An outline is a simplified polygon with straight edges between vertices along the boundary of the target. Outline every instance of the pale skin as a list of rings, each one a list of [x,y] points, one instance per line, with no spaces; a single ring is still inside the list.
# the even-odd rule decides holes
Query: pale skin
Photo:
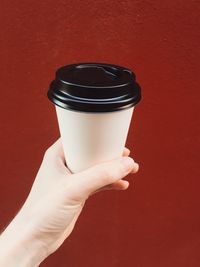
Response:
[[[23,206],[17,215],[0,236],[0,267],[34,267],[39,266],[44,259],[57,250],[71,233],[87,199],[92,195],[103,190],[125,190],[129,187],[129,182],[122,179],[130,173],[136,173],[140,167],[130,156],[130,150],[125,147],[122,156],[96,165],[76,174],[72,174],[66,166],[61,140],[60,137],[52,146],[48,148],[44,155],[43,160],[29,194]]]

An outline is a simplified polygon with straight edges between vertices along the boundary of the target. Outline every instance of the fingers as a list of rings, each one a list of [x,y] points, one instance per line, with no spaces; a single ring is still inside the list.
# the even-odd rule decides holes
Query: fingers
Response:
[[[120,180],[114,183],[103,187],[90,194],[90,196],[91,196],[99,192],[107,190],[126,190],[129,186],[129,182],[125,180]]]
[[[53,160],[54,159],[60,159],[60,164],[61,162],[66,169],[67,173],[71,174],[71,172],[67,167],[67,166],[66,162],[63,148],[62,141],[61,137],[60,136],[46,151],[44,157],[45,158]],[[124,147],[123,153],[122,156],[124,157],[128,157],[130,154],[130,150],[128,148]],[[133,172],[134,174],[134,171]]]
[[[124,190],[128,189],[129,185],[129,182],[125,180],[120,180],[114,183],[103,187],[90,194],[91,197],[92,195],[102,191],[109,190]],[[136,166],[135,167],[131,172],[131,173],[135,173],[138,172],[139,168],[139,167],[138,163],[135,163]]]
[[[109,190],[126,190],[129,186],[129,182],[125,180],[120,180],[116,182],[105,187],[104,188],[104,189]]]
[[[129,156],[130,154],[130,150],[129,149],[125,147],[123,151],[123,155],[121,156]]]
[[[74,188],[71,192],[75,197],[80,196],[88,197],[90,194],[104,187],[114,183],[120,180],[130,173],[131,171],[134,172],[132,173],[137,172],[138,168],[133,159],[129,157],[120,157],[113,160],[101,163],[87,169],[81,172],[75,174],[74,173],[72,178],[73,180],[73,188]],[[120,181],[120,186],[127,186],[127,181],[122,181],[121,183]],[[119,183],[118,185],[115,186],[119,186]]]

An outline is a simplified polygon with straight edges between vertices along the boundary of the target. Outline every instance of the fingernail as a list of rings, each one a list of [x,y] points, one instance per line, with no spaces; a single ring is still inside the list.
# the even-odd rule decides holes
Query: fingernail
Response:
[[[135,164],[133,159],[129,157],[123,157],[122,160],[122,162],[126,169],[128,170],[133,168]]]

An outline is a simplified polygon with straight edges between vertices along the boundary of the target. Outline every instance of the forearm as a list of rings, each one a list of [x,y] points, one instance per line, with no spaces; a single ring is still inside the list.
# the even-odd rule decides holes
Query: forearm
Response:
[[[39,265],[46,257],[45,252],[43,245],[34,235],[33,229],[29,220],[19,214],[14,219],[0,236],[0,267],[35,267]]]

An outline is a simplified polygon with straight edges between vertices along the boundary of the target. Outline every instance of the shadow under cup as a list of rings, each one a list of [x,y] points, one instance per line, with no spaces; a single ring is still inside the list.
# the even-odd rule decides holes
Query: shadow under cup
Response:
[[[76,173],[81,171],[101,162],[113,159],[122,155],[126,141],[132,116],[135,106],[141,100],[141,89],[135,78],[135,74],[130,70],[120,66],[103,63],[80,63],[78,64],[73,64],[61,67],[56,72],[56,77],[51,83],[47,94],[49,99],[54,103],[58,120],[59,128],[65,156],[66,164],[72,173]]]

